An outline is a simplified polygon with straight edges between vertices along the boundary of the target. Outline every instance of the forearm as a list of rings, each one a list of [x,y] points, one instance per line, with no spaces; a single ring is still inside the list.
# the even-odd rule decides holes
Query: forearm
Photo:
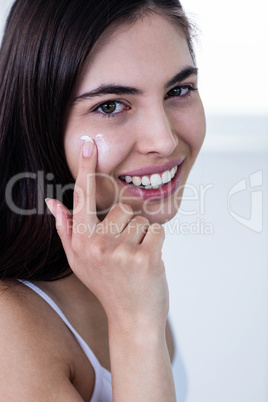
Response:
[[[119,330],[111,325],[109,327],[109,337],[110,353],[112,374],[113,400],[116,402],[135,402],[139,401],[154,402],[172,402],[176,401],[174,382],[170,359],[166,343],[165,335],[165,331],[153,330],[134,330],[130,333],[120,334]]]

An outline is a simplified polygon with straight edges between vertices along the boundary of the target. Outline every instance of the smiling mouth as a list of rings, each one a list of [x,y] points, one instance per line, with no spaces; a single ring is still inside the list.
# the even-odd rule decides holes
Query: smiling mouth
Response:
[[[172,169],[164,171],[163,173],[159,173],[153,174],[149,176],[148,175],[138,176],[120,176],[119,179],[126,183],[138,188],[145,190],[147,190],[158,189],[167,184],[170,183],[176,174],[178,169],[178,165],[172,168]]]

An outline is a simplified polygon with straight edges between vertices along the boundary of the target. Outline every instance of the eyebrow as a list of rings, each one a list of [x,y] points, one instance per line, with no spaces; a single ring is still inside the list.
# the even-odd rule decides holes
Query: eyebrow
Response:
[[[88,91],[80,95],[74,99],[74,103],[82,101],[88,99],[109,94],[122,95],[139,95],[143,94],[143,91],[137,88],[127,86],[111,84],[104,84],[91,91]],[[185,68],[177,74],[164,85],[166,89],[171,86],[184,80],[192,75],[197,75],[198,69],[190,66]]]
[[[168,81],[165,86],[166,89],[188,78],[192,75],[198,75],[198,69],[190,66],[185,68]]]
[[[117,85],[112,84],[108,84],[106,85],[102,85],[95,89],[82,94],[74,99],[74,103],[87,99],[95,97],[109,94],[124,95],[138,95],[142,94],[142,91],[136,88],[127,86]]]

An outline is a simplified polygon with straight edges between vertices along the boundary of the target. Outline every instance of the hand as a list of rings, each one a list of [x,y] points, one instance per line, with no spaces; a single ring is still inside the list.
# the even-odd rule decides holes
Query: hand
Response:
[[[134,326],[141,324],[144,328],[153,326],[161,329],[165,327],[168,311],[169,300],[164,264],[161,258],[161,251],[164,239],[164,228],[158,224],[151,225],[147,219],[141,216],[135,216],[131,207],[125,204],[115,204],[101,223],[97,217],[96,206],[96,184],[94,175],[97,161],[97,149],[94,143],[86,142],[83,146],[79,161],[79,169],[74,191],[74,204],[73,217],[67,208],[57,200],[50,199],[47,203],[56,220],[56,227],[61,240],[70,266],[74,273],[98,299],[106,311],[109,322],[113,322],[122,330],[132,331]],[[79,227],[88,228],[87,232],[79,233]]]

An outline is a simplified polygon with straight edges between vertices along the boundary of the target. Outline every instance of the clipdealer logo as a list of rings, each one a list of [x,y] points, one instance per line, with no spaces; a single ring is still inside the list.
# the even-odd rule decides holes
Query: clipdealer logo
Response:
[[[54,187],[53,183],[54,175],[50,173],[46,174],[42,170],[36,173],[30,172],[19,173],[11,178],[6,187],[5,196],[7,205],[15,213],[22,215],[44,214],[45,205],[44,200],[45,196],[58,199],[61,202],[66,191],[74,190],[74,182],[64,186],[58,184]],[[235,183],[226,195],[228,210],[233,219],[241,225],[257,233],[261,233],[263,229],[263,170],[260,170]],[[167,213],[171,207],[179,210],[175,227],[169,227],[169,231],[184,234],[214,234],[214,226],[211,222],[207,222],[205,218],[207,207],[207,192],[214,189],[215,185],[211,184],[195,186],[190,184],[184,184],[184,195],[173,199],[174,204],[166,206],[165,203],[160,203],[159,209],[152,214],[166,212]],[[21,180],[32,180],[36,181],[37,196],[37,203],[36,208],[28,209],[22,209],[14,203],[13,196],[13,187]],[[125,199],[123,193],[118,194],[118,189],[115,181],[108,175],[99,173],[94,175],[109,180],[114,187],[114,203],[121,197]],[[200,217],[192,221],[178,220],[179,215],[181,217]],[[185,200],[182,206],[180,204],[181,199]],[[235,206],[237,201],[239,201],[237,208]],[[249,213],[245,213],[245,207]],[[87,209],[89,215],[92,212]],[[109,209],[102,212],[107,213]],[[151,214],[151,211],[144,210]],[[243,204],[241,206],[241,196]],[[148,205],[145,203],[144,208]],[[173,226],[174,220],[171,221]],[[243,206],[243,214],[241,211]]]
[[[263,229],[263,171],[259,170],[249,176],[249,180],[243,179],[236,183],[230,190],[228,194],[228,210],[231,215],[238,223],[251,230],[257,233],[261,233]],[[231,204],[232,198],[244,191],[245,201],[249,207],[250,215],[249,219],[234,211]]]

